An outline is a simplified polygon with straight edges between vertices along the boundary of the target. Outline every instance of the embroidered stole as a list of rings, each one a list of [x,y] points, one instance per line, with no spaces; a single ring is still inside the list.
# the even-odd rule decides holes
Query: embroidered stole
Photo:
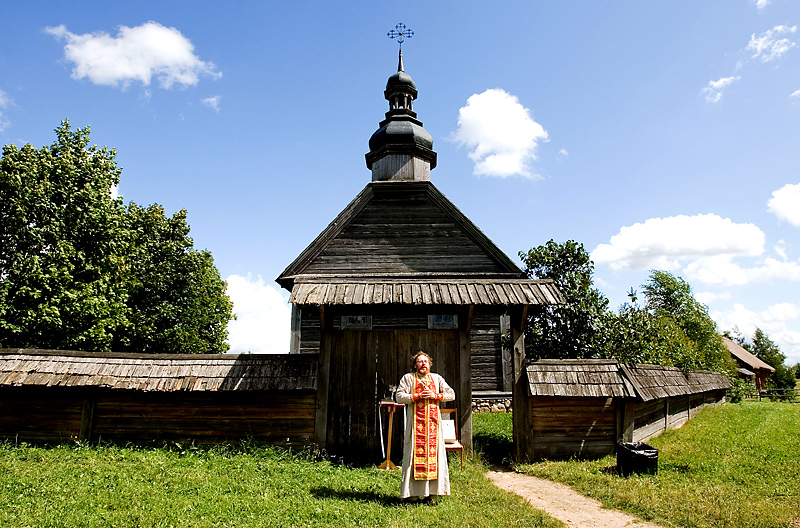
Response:
[[[415,480],[434,480],[438,478],[438,438],[440,414],[438,401],[433,399],[420,399],[414,403],[414,427],[413,474]],[[426,387],[437,393],[437,388],[433,376],[428,375],[420,380],[415,374],[414,379],[415,383],[414,394],[420,394]]]

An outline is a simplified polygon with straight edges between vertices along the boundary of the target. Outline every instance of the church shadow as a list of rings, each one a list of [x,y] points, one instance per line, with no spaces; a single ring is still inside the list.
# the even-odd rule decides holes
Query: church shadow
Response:
[[[398,506],[402,504],[401,500],[399,496],[373,491],[340,490],[324,486],[310,489],[311,494],[320,499],[332,499],[346,501],[354,501],[366,503],[376,503],[385,506]]]

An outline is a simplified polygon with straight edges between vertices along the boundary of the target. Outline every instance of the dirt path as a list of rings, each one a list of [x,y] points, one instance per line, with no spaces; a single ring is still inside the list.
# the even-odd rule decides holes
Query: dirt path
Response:
[[[658,525],[642,521],[628,514],[614,510],[604,509],[599,501],[583,496],[565,485],[534,477],[507,471],[489,471],[487,475],[495,485],[502,489],[518,494],[538,509],[563,522],[570,528],[663,528]]]

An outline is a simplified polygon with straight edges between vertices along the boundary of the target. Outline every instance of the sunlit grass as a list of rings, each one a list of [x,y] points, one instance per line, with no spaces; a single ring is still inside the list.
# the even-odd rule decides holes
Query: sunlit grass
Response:
[[[503,527],[553,527],[561,525],[516,497],[496,489],[483,475],[485,468],[476,460],[468,460],[462,471],[457,463],[451,463],[452,496],[441,498],[435,507],[403,505],[398,496],[400,473],[367,468],[347,468],[316,461],[308,454],[293,454],[284,450],[253,445],[209,448],[144,448],[109,446],[91,447],[70,445],[47,447],[0,445],[0,526],[7,527],[175,527],[300,527],[388,526],[393,527],[450,526]]]
[[[643,518],[671,526],[758,528],[786,528],[791,520],[800,516],[800,404],[760,402],[746,402],[741,404],[725,404],[704,410],[681,429],[669,431],[648,443],[659,449],[659,467],[657,475],[619,477],[615,471],[615,456],[609,456],[596,460],[548,461],[517,467],[518,471],[564,483],[585,494],[601,500],[606,507],[623,509]]]

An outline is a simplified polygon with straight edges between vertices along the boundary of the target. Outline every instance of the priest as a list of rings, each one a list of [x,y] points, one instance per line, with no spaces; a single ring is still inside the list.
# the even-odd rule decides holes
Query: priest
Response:
[[[443,434],[440,426],[441,418],[439,403],[455,400],[455,393],[442,377],[431,372],[432,360],[425,352],[420,351],[411,358],[412,372],[404,375],[397,388],[396,398],[399,403],[406,404],[406,422],[402,471],[401,495],[404,501],[421,501],[432,505],[432,497],[450,494],[449,472]]]

